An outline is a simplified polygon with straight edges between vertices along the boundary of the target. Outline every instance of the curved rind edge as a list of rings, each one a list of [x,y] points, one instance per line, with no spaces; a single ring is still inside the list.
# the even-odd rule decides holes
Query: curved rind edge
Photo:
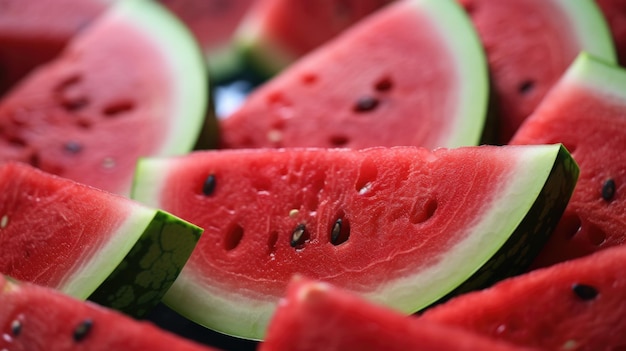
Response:
[[[87,298],[89,300],[120,311],[135,317],[143,316],[159,303],[163,296],[174,282],[190,256],[198,241],[203,230],[164,211],[156,210],[152,218],[143,231],[140,238],[135,242],[131,249],[117,266],[92,294]]]
[[[503,279],[523,273],[527,269],[551,236],[567,206],[572,195],[580,173],[578,165],[564,146],[559,144],[560,148],[551,171],[540,194],[508,240],[491,259],[487,262],[464,283],[435,303],[440,303],[460,294],[474,290],[486,288]]]
[[[578,176],[578,166],[561,144],[531,147],[544,149],[527,155],[526,159],[534,165],[532,170],[516,168],[516,174],[525,174],[534,192],[528,193],[528,185],[519,192],[519,196],[528,197],[528,202],[521,209],[516,206],[510,210],[518,214],[503,228],[504,234],[488,235],[476,233],[492,222],[480,223],[469,229],[477,238],[468,244],[471,249],[484,248],[485,243],[491,247],[479,257],[470,252],[472,261],[462,269],[447,266],[433,268],[434,275],[429,272],[393,281],[371,294],[363,294],[367,298],[407,313],[413,313],[441,300],[442,296],[486,286],[504,277],[519,273],[525,268],[547,240],[569,200]],[[180,277],[164,297],[163,302],[190,320],[218,332],[247,339],[262,340],[266,331],[268,321],[276,308],[276,302],[271,299],[251,299],[232,291],[227,292],[198,284],[190,272]],[[419,286],[432,277],[447,287],[436,287],[422,296],[415,298],[415,286]],[[501,262],[514,262],[511,270],[500,267]],[[521,252],[528,257],[516,257]],[[450,269],[455,272],[450,279]],[[541,158],[540,166],[535,160]],[[468,247],[464,244],[459,250]],[[532,179],[527,176],[533,174]]]
[[[555,0],[554,3],[561,8],[561,9],[573,23],[573,28],[576,32],[575,37],[579,39],[580,46],[583,50],[614,64],[617,63],[617,55],[611,31],[604,15],[598,5],[592,0],[577,1],[565,0]]]
[[[211,130],[203,132],[203,128],[213,128],[217,123],[217,117],[209,107],[209,75],[204,54],[191,33],[187,28],[178,18],[155,1],[147,0],[126,0],[116,2],[105,16],[131,24],[135,28],[145,33],[146,38],[151,39],[153,43],[164,55],[170,68],[169,73],[176,95],[170,115],[177,118],[170,118],[170,124],[166,139],[157,154],[162,155],[172,155],[183,154],[193,149],[196,143],[215,144],[214,142],[200,140],[201,135],[215,137],[215,133]],[[184,117],[185,121],[180,120]]]
[[[626,99],[626,69],[610,61],[605,60],[602,58],[586,52],[581,52],[576,58],[566,71],[557,85],[568,84],[572,84],[586,88],[610,96],[615,96],[621,99]]]
[[[462,7],[455,1],[429,0],[416,0],[412,1],[417,10],[429,12],[429,18],[433,18],[432,24],[439,28],[437,32],[445,38],[447,49],[451,52],[450,58],[456,62],[454,66],[458,69],[458,82],[462,83],[459,99],[456,108],[453,126],[454,130],[446,134],[447,140],[440,142],[441,146],[453,148],[463,146],[476,145],[480,143],[486,125],[490,90],[488,64],[486,55],[481,41],[472,21]]]

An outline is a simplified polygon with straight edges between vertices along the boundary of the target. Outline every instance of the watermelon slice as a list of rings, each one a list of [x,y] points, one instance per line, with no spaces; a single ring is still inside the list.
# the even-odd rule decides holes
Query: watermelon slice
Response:
[[[567,0],[458,0],[465,8],[470,15],[484,45],[488,60],[495,102],[494,115],[499,124],[497,134],[498,142],[507,143],[521,123],[531,114],[550,88],[560,77],[581,51],[586,51],[610,61],[615,61],[615,53],[612,37],[602,13],[592,0],[575,1]]]
[[[215,349],[203,346],[173,335],[146,322],[139,322],[117,312],[92,303],[78,300],[51,289],[31,284],[11,281],[0,275],[0,324],[4,336],[0,340],[0,350],[23,351],[70,351],[75,350],[108,351],[112,350],[139,351],[149,350],[153,351],[166,350],[189,351],[210,351]]]
[[[133,197],[151,206],[162,208],[206,229],[202,239],[175,283],[164,298],[164,302],[191,320],[224,333],[254,339],[262,338],[269,318],[292,275],[298,274],[332,283],[404,312],[411,313],[450,295],[487,285],[502,277],[521,272],[543,245],[566,205],[577,178],[577,167],[561,145],[519,147],[472,147],[431,151],[412,147],[353,149],[302,149],[228,150],[197,152],[183,157],[142,159],[138,165]]]
[[[626,147],[626,70],[585,54],[581,54],[558,83],[510,142],[516,144],[533,144],[549,142],[563,142],[581,166],[581,176],[571,201],[554,235],[535,263],[535,267],[545,266],[585,255],[610,246],[621,245],[626,241],[626,205],[623,192],[626,184],[626,155],[622,152]]]
[[[408,350],[437,351],[451,350],[456,351],[495,350],[529,350],[490,339],[481,335],[468,332],[462,329],[404,315],[392,310],[372,304],[357,295],[335,288],[328,284],[303,280],[290,283],[286,298],[282,300],[269,326],[266,340],[260,344],[259,351],[338,351],[349,350],[372,351],[404,351]]]
[[[181,19],[191,31],[202,49],[206,58],[212,82],[222,81],[234,74],[241,64],[235,49],[231,44],[235,31],[248,10],[257,0],[158,0]]]
[[[424,312],[422,319],[457,326],[498,339],[521,345],[535,347],[545,350],[570,350],[585,351],[608,350],[623,350],[626,346],[626,279],[624,271],[626,264],[626,247],[620,246],[577,259],[534,271],[499,283],[489,289],[460,296]]]
[[[479,144],[485,121],[488,85],[485,59],[477,37],[468,18],[453,0],[410,0],[393,3],[352,27],[341,36],[311,53],[253,92],[238,110],[221,121],[222,147],[227,148],[258,147],[342,147],[359,148],[373,146],[415,145],[430,148]]]
[[[22,280],[54,288],[81,299],[87,298],[137,316],[142,315],[157,303],[176,278],[189,257],[201,234],[201,229],[169,214],[145,207],[126,198],[46,173],[25,164],[8,162],[0,166],[0,273]]]
[[[139,156],[182,154],[192,149],[201,130],[206,111],[207,91],[206,73],[201,54],[189,33],[175,17],[156,4],[146,0],[120,2],[73,41],[60,57],[30,75],[0,102],[0,161],[15,160],[29,163],[46,171],[109,191],[125,195],[129,195],[135,164]]]
[[[618,62],[623,66],[626,66],[626,1],[622,0],[594,0],[597,4],[606,18],[613,37],[617,53]]]
[[[244,19],[235,37],[236,44],[245,56],[249,64],[265,76],[270,76],[275,74],[309,52],[341,33],[352,25],[394,0],[320,0],[312,2],[305,0],[257,0]]]
[[[61,52],[70,39],[83,29],[98,16],[103,13],[113,0],[40,0],[34,1],[0,0],[0,97],[34,68],[52,59]]]

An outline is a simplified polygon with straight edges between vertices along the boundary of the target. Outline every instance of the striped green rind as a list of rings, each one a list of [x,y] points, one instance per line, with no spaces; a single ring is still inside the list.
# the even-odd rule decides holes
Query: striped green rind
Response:
[[[530,265],[533,260],[539,253],[550,237],[561,217],[572,195],[580,173],[579,167],[565,147],[561,145],[553,166],[544,186],[532,206],[512,234],[491,259],[487,262],[467,280],[447,295],[435,302],[442,303],[452,297],[474,290],[485,288],[492,285],[502,279],[523,273]]]
[[[405,277],[387,281],[383,279],[375,289],[363,294],[370,300],[389,306],[405,313],[413,313],[462,292],[485,287],[503,278],[520,273],[525,269],[550,237],[572,194],[579,174],[578,166],[569,153],[561,144],[528,147],[511,153],[511,169],[508,176],[498,180],[492,201],[486,203],[480,218],[469,218],[464,231],[464,240],[436,254],[442,259],[431,266],[409,273]],[[268,321],[276,307],[276,301],[271,298],[251,297],[244,291],[231,291],[201,283],[206,279],[198,272],[197,278],[193,273],[181,275],[162,300],[183,315],[198,323],[223,333],[251,339],[263,339]],[[159,195],[163,188],[167,186],[165,175],[171,166],[165,159],[144,160],[138,168],[137,182],[133,196],[145,203],[157,204],[161,202]]]
[[[163,211],[156,211],[156,213],[130,251],[107,278],[87,299],[121,311],[132,316],[141,317],[156,305],[174,282],[194,249],[202,233],[202,229]]]

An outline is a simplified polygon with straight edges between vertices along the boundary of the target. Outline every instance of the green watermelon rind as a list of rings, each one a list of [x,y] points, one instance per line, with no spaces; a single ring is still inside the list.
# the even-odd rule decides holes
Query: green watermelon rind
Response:
[[[413,313],[429,306],[454,292],[487,286],[497,279],[519,273],[526,267],[548,239],[572,193],[578,176],[578,167],[567,150],[561,144],[536,146],[520,150],[512,160],[516,166],[510,172],[511,177],[501,184],[495,184],[499,197],[485,207],[485,217],[468,225],[465,237],[469,238],[443,254],[440,264],[416,274],[381,285],[376,292],[363,294],[369,299],[407,313]],[[272,299],[250,299],[245,292],[227,291],[202,283],[207,277],[193,277],[193,271],[181,276],[165,295],[163,301],[180,314],[202,325],[222,333],[250,339],[262,340],[268,322],[276,307],[276,301]],[[157,192],[167,181],[161,170],[168,164],[166,159],[152,159],[138,164],[137,179],[142,179],[141,186],[136,187],[132,197],[146,203],[157,204],[161,201]],[[513,262],[514,270],[504,270],[502,264]],[[484,273],[502,274],[496,277]],[[516,255],[527,255],[523,259]],[[418,294],[415,287],[421,287]]]
[[[583,87],[606,96],[611,96],[620,99],[626,99],[626,90],[624,84],[626,80],[626,70],[620,67],[615,63],[587,52],[581,52],[567,70],[564,74],[558,85],[574,85]]]
[[[171,287],[189,258],[204,230],[164,211],[156,210],[152,218],[141,235],[120,263],[87,299],[137,317],[143,316],[159,303],[167,291]]]
[[[579,175],[579,168],[565,147],[560,144],[535,146],[535,152],[520,152],[517,166],[507,183],[497,185],[503,187],[498,193],[499,197],[485,207],[484,216],[476,222],[468,224],[466,239],[456,244],[441,257],[440,264],[431,268],[390,283],[388,287],[383,287],[377,292],[365,295],[370,299],[407,313],[413,313],[445,300],[455,294],[486,287],[501,279],[523,272],[537,255],[548,240],[566,207],[572,194]],[[420,287],[418,297],[415,292],[416,287]]]
[[[450,119],[455,122],[448,124],[449,131],[439,133],[443,139],[437,141],[437,146],[450,147],[455,147],[479,144],[485,128],[489,96],[488,66],[486,56],[479,37],[470,19],[461,7],[454,0],[412,0],[402,4],[392,4],[388,6],[405,6],[407,10],[412,9],[432,20],[426,25],[434,27],[436,32],[442,39],[442,45],[447,50],[449,59],[453,61],[451,69],[459,86]],[[264,68],[273,65],[284,67],[287,63],[286,55],[283,50],[266,37],[254,37],[260,33],[254,18],[249,18],[239,33],[240,46],[245,60],[263,74]],[[318,53],[325,48],[321,47]]]
[[[488,100],[487,93],[489,85],[487,78],[487,64],[480,40],[471,21],[460,6],[451,0],[411,0],[412,5],[419,11],[424,10],[431,14],[435,24],[439,29],[439,33],[449,42],[445,43],[452,51],[451,57],[456,61],[462,72],[461,78],[472,90],[474,95],[461,98],[460,106],[467,108],[480,116],[486,114],[486,109],[483,105]],[[270,37],[263,35],[262,24],[259,19],[250,12],[234,36],[234,45],[239,52],[245,66],[251,69],[257,76],[268,78],[275,75],[298,59],[285,48]],[[464,145],[475,145],[479,140],[477,136],[471,143]],[[464,125],[458,127],[458,132],[462,133]],[[475,130],[475,124],[472,125],[470,130]],[[394,6],[393,3],[387,6]]]
[[[457,84],[462,85],[455,105],[456,109],[453,121],[449,127],[454,128],[445,134],[447,140],[439,142],[441,146],[451,148],[478,144],[482,138],[487,120],[487,113],[489,97],[488,65],[486,55],[479,37],[470,18],[456,1],[430,0],[412,1],[417,11],[422,10],[427,12],[433,20],[432,24],[439,28],[438,33],[446,39],[450,58],[455,61],[454,67],[458,70]]]
[[[451,298],[467,292],[486,288],[505,278],[515,276],[525,272],[550,238],[567,206],[575,188],[580,172],[578,165],[564,146],[560,144],[560,148],[551,171],[540,193],[528,211],[511,236],[491,258],[464,283],[459,286],[447,295],[434,302],[433,304],[442,303]]]
[[[578,41],[580,48],[589,53],[595,56],[601,57],[605,60],[614,63],[618,61],[612,34],[605,17],[595,1],[588,1],[553,0],[554,4],[560,8],[565,14],[572,24],[571,28],[575,31],[574,36]]]
[[[178,18],[159,4],[151,0],[126,0],[117,2],[106,15],[112,20],[118,20],[131,25],[134,29],[144,33],[146,40],[150,40],[153,44],[163,55],[169,67],[167,73],[171,78],[172,87],[171,91],[176,92],[171,101],[169,116],[166,139],[162,141],[160,149],[154,152],[159,155],[174,155],[183,154],[193,149],[201,133],[206,132],[209,137],[216,138],[216,118],[214,114],[209,108],[208,100],[209,92],[209,76],[203,53],[192,34]]]
[[[175,280],[190,256],[202,233],[202,229],[170,214],[130,202],[127,207],[128,217],[123,224],[110,234],[110,239],[68,277],[64,281],[57,289],[67,294],[83,300],[88,299],[108,307],[114,308],[130,315],[140,317],[156,305]]]

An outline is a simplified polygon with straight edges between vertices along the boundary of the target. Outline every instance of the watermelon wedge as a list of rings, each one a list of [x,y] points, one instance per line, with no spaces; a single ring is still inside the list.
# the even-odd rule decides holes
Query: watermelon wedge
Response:
[[[581,175],[570,203],[552,238],[534,264],[535,268],[586,255],[611,246],[622,245],[626,240],[626,205],[623,192],[626,184],[626,155],[622,152],[626,147],[626,70],[586,54],[581,54],[537,109],[511,140],[512,144],[532,144],[558,142],[564,143],[581,167]]]
[[[289,285],[287,295],[281,302],[269,325],[266,341],[260,344],[259,351],[338,351],[349,350],[372,351],[401,351],[412,350],[431,351],[520,350],[531,350],[493,340],[481,335],[468,332],[463,329],[404,315],[390,309],[375,305],[357,295],[342,290],[325,283],[304,280],[293,282]]]
[[[71,42],[62,55],[26,78],[0,102],[0,161],[13,160],[29,163],[46,171],[112,192],[129,195],[136,159],[141,156],[182,154],[192,149],[201,131],[206,111],[208,91],[205,69],[201,54],[191,35],[175,17],[155,3],[145,0],[119,2]]]
[[[488,84],[486,62],[477,36],[467,16],[453,0],[407,0],[393,3],[353,26],[338,37],[302,58],[297,63],[254,91],[239,109],[221,120],[222,148],[281,147],[341,147],[360,148],[374,146],[416,145],[429,148],[475,145],[480,142],[485,123]]]
[[[620,350],[626,348],[626,276],[623,268],[626,264],[626,247],[620,246],[535,271],[503,281],[489,289],[460,296],[424,312],[422,319],[456,326],[500,340],[544,350],[575,350],[579,351]]]
[[[22,280],[57,289],[82,300],[86,298],[136,316],[141,316],[159,302],[165,292],[175,280],[199,239],[202,229],[162,211],[148,208],[126,198],[46,173],[25,164],[8,162],[0,165],[0,273]]]
[[[4,0],[0,3],[0,97],[4,94],[20,80],[36,67],[56,57],[70,40],[74,36],[105,11],[114,0],[41,0],[34,1]]]
[[[153,350],[202,351],[216,351],[216,349],[206,347],[178,337],[147,322],[139,322],[120,313],[89,302],[83,302],[49,288],[27,283],[11,281],[0,275],[0,324],[2,328],[3,336],[0,340],[0,350],[23,351],[71,351],[75,350],[106,351],[114,350],[137,351]]]
[[[568,0],[456,0],[462,4],[471,17],[486,52],[491,76],[493,94],[495,101],[493,113],[498,125],[497,139],[501,143],[507,143],[521,124],[533,111],[551,87],[561,76],[581,51],[586,51],[611,62],[616,60],[614,47],[611,33],[602,13],[593,0],[572,1]]]
[[[559,145],[519,147],[473,147],[432,151],[413,147],[354,149],[268,149],[205,151],[179,157],[141,159],[138,166],[132,197],[151,206],[164,209],[204,228],[205,232],[181,274],[164,298],[164,302],[186,317],[217,331],[245,338],[262,339],[269,318],[294,273],[332,283],[404,312],[411,313],[452,295],[488,285],[501,278],[523,271],[544,244],[566,205],[577,178],[577,167],[565,149]]]
[[[207,62],[212,83],[228,79],[232,75],[240,68],[240,58],[232,44],[235,31],[248,10],[257,0],[158,0],[181,19],[191,31],[202,49]]]
[[[262,75],[268,77],[277,73],[294,62],[298,59],[341,33],[352,25],[394,0],[320,0],[313,2],[305,0],[257,0],[246,15],[239,27],[234,39],[236,45],[245,57],[247,63]]]

